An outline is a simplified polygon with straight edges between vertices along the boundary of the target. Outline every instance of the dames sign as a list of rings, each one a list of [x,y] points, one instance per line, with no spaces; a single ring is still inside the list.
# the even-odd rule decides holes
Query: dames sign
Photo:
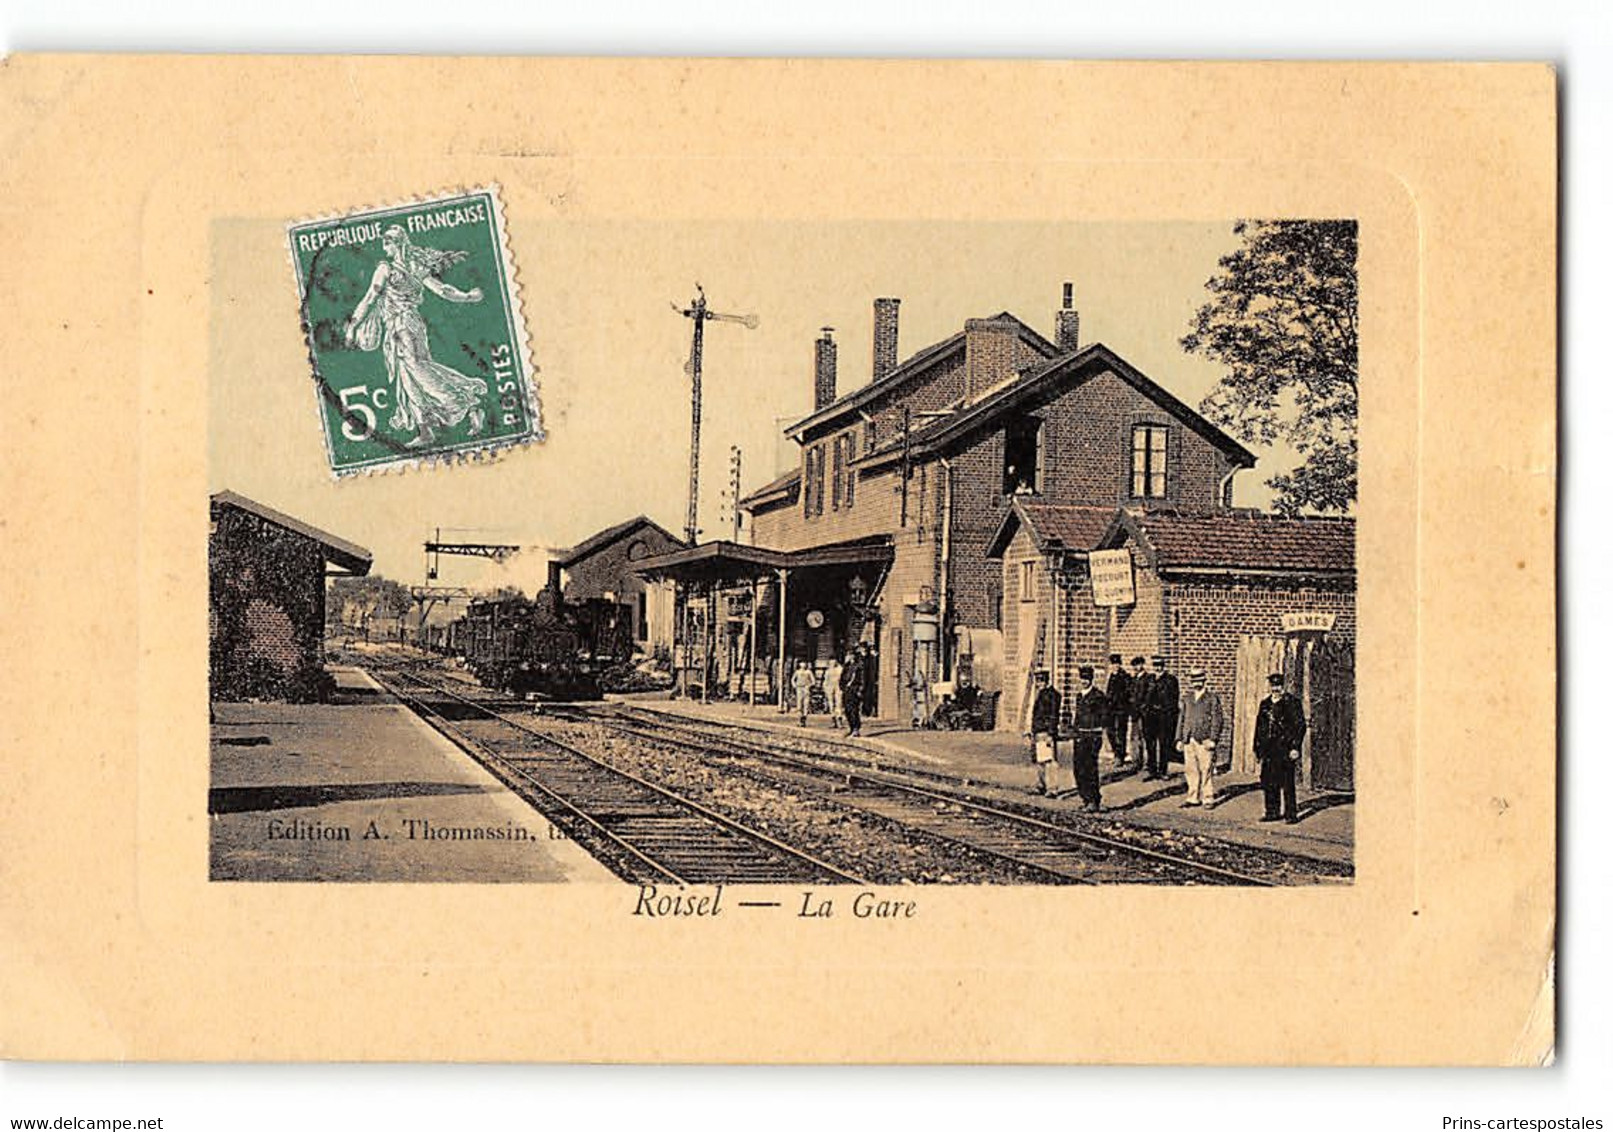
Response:
[[[1136,603],[1132,559],[1130,549],[1089,552],[1089,561],[1094,603],[1101,607],[1129,605]]]

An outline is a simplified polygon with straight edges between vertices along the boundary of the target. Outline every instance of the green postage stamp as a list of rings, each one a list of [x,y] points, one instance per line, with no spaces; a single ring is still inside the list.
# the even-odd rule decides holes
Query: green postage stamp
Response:
[[[333,473],[343,475],[395,465],[467,458],[542,438],[531,358],[496,185],[399,205],[290,224],[288,235],[326,447]]]

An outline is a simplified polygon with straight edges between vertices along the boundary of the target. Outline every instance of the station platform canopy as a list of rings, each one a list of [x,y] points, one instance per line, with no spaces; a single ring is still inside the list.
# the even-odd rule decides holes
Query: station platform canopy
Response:
[[[633,567],[641,576],[653,580],[665,579],[688,585],[707,587],[738,585],[775,576],[776,572],[832,568],[883,567],[894,559],[894,547],[888,535],[870,538],[788,551],[717,541],[641,560]]]

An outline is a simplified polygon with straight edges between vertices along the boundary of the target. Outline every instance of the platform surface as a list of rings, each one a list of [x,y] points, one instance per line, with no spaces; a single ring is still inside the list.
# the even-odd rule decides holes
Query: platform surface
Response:
[[[356,668],[331,667],[339,688],[333,704],[216,703],[213,707],[211,787],[209,793],[211,877],[216,880],[418,882],[620,882],[572,841],[555,838],[548,820]]]

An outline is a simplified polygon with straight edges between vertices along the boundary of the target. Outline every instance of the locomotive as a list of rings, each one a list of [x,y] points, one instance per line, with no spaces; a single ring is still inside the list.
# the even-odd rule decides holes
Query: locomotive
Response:
[[[601,677],[608,668],[632,660],[631,627],[624,623],[622,607],[607,601],[566,602],[554,588],[545,588],[537,598],[509,597],[473,601],[464,616],[449,626],[448,649],[463,656],[468,668],[484,686],[524,696],[530,694],[554,700],[601,699]]]

